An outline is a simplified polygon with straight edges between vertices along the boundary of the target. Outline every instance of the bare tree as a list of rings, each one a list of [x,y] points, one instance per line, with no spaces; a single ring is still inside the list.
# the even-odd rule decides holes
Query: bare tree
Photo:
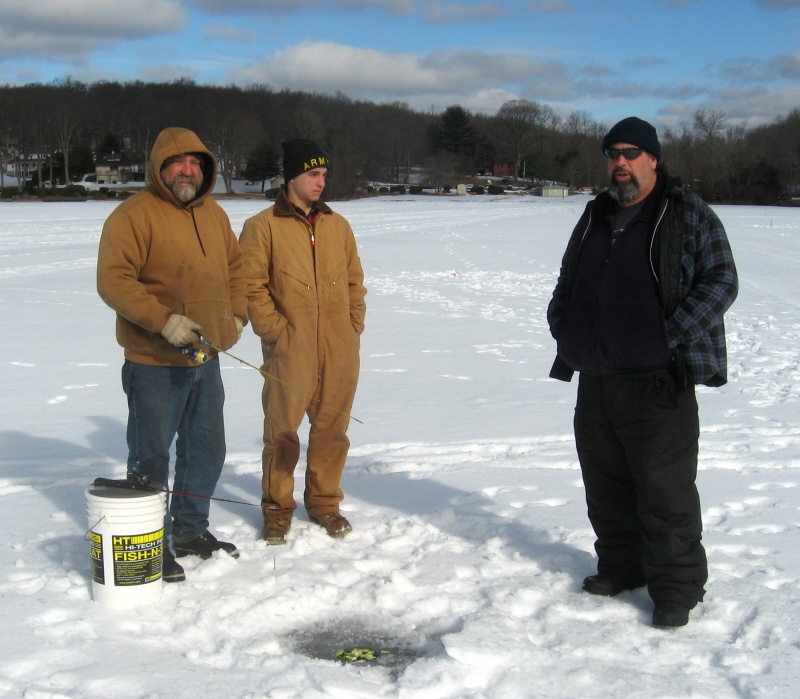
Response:
[[[723,145],[724,151],[720,160],[727,200],[741,197],[749,187],[750,174],[753,169],[747,166],[751,160],[751,155],[746,147],[747,133],[747,123],[743,121],[740,125],[728,128],[725,133]]]
[[[440,192],[443,187],[456,179],[456,156],[452,153],[440,150],[424,158],[423,163],[427,178],[434,187],[436,192]]]
[[[721,135],[725,128],[726,116],[720,111],[712,109],[708,110],[699,110],[694,113],[694,129],[700,135],[707,150],[707,157],[701,175],[703,182],[702,186],[705,196],[712,198],[716,196],[717,183],[719,179],[719,164],[717,160],[717,151],[715,146],[721,139]]]
[[[523,155],[530,144],[540,111],[540,105],[526,100],[512,100],[504,103],[498,111],[495,118],[498,126],[498,131],[501,141],[509,147],[515,166],[515,176],[519,176],[521,172]]]
[[[87,115],[85,98],[87,91],[86,85],[67,78],[60,86],[59,107],[55,114],[53,125],[56,145],[63,154],[66,185],[70,182],[70,173],[69,152],[78,134],[87,121]]]
[[[247,155],[253,148],[257,142],[263,138],[258,117],[236,105],[234,108],[218,110],[209,127],[209,138],[206,144],[217,158],[219,174],[224,184],[226,192],[230,194],[234,193],[233,180],[244,166]]]
[[[577,155],[570,172],[570,183],[577,184],[581,181],[596,188],[607,174],[601,157],[600,148],[604,130],[602,125],[594,120],[588,112],[582,111],[574,111],[562,123],[562,132],[565,136],[567,151],[574,151]]]
[[[296,135],[314,138],[337,159],[335,181],[343,185],[345,195],[361,182],[373,180],[410,183],[412,169],[438,148],[444,157],[428,164],[432,181],[442,183],[447,171],[468,172],[484,171],[496,161],[495,153],[516,164],[519,174],[598,185],[606,171],[598,150],[604,129],[585,112],[575,111],[562,122],[549,106],[521,99],[508,102],[493,116],[470,114],[456,105],[442,112],[416,111],[401,103],[380,105],[351,99],[341,94],[318,94],[284,90],[277,92],[262,84],[245,88],[205,86],[183,79],[169,83],[97,83],[88,86],[68,79],[47,85],[0,86],[0,144],[6,164],[13,156],[27,176],[40,155],[40,162],[64,157],[67,175],[76,173],[76,153],[116,141],[129,153],[141,153],[145,166],[157,134],[167,126],[182,126],[197,132],[220,158],[220,177],[230,191],[246,155],[262,140],[278,149],[281,141]],[[710,109],[698,110],[687,125],[661,131],[665,162],[671,172],[712,200],[774,202],[783,196],[800,194],[800,107],[770,123],[751,128],[746,124],[729,127],[724,112]]]
[[[703,135],[705,141],[709,147],[709,150],[713,150],[713,145],[715,140],[720,137],[725,128],[726,122],[726,117],[724,113],[718,110],[711,109],[707,110],[697,110],[694,114],[694,126],[696,131]]]
[[[687,124],[683,124],[676,130],[668,128],[664,129],[661,135],[661,140],[663,147],[664,155],[663,159],[670,172],[681,177],[688,186],[695,187],[698,176],[697,167],[698,155],[697,140],[694,130]]]

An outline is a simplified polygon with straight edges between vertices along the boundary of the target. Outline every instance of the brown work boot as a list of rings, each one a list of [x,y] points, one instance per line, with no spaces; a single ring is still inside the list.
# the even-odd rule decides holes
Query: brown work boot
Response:
[[[326,531],[328,535],[334,538],[342,538],[351,532],[352,528],[348,520],[338,512],[333,512],[315,516],[310,516],[310,521],[323,527]]]
[[[286,542],[286,538],[291,526],[291,515],[281,514],[265,514],[265,517],[262,537],[268,545],[284,545]]]

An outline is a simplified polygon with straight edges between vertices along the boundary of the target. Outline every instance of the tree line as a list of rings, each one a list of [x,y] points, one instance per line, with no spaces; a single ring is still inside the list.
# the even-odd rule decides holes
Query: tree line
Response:
[[[493,115],[472,113],[457,104],[440,111],[420,112],[401,102],[386,104],[352,100],[343,94],[326,95],[287,90],[276,91],[265,85],[216,87],[199,85],[185,79],[168,83],[116,82],[81,83],[69,79],[52,83],[0,87],[0,148],[23,159],[44,154],[39,166],[38,182],[58,177],[66,183],[93,169],[93,158],[102,153],[127,152],[146,162],[157,134],[167,126],[182,126],[194,130],[219,159],[221,177],[230,192],[236,176],[263,181],[279,172],[280,143],[290,137],[307,137],[319,142],[332,161],[330,191],[332,197],[349,197],[369,183],[411,184],[413,171],[429,186],[439,188],[467,181],[471,176],[491,174],[495,163],[510,163],[510,179],[560,182],[576,187],[604,188],[607,180],[606,167],[598,148],[610,125],[595,121],[588,112],[576,111],[563,119],[549,105],[527,100],[509,100]],[[666,168],[709,201],[724,203],[775,203],[789,199],[800,190],[800,107],[766,125],[750,128],[744,123],[734,125],[720,110],[697,110],[691,123],[659,130]]]

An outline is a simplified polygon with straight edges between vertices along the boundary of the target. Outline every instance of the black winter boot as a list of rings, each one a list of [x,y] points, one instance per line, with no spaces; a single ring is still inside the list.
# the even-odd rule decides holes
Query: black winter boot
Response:
[[[178,543],[172,542],[176,557],[180,558],[190,555],[195,555],[205,559],[209,559],[215,551],[220,550],[224,551],[234,558],[239,558],[239,553],[234,544],[226,542],[219,541],[209,532],[207,531],[188,542]]]
[[[657,602],[653,614],[652,621],[652,625],[657,628],[666,629],[681,627],[688,623],[690,610],[686,607],[678,603],[666,601],[664,602]]]

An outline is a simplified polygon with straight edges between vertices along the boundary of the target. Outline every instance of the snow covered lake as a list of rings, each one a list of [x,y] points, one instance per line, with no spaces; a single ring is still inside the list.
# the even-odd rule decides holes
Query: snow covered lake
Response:
[[[123,353],[114,340],[114,315],[95,293],[95,261],[100,229],[115,203],[0,203],[0,415],[0,599],[0,696],[34,699],[298,698],[511,699],[546,697],[623,697],[794,698],[800,694],[800,208],[714,206],[727,229],[740,275],[740,296],[726,317],[730,369],[728,386],[698,391],[702,428],[699,478],[710,572],[706,598],[683,629],[664,631],[650,627],[652,603],[643,589],[606,600],[581,593],[581,580],[596,568],[571,426],[576,386],[547,379],[555,349],[544,316],[568,236],[590,196],[563,199],[528,197],[389,197],[333,204],[353,225],[367,277],[367,327],[362,342],[362,375],[350,432],[352,446],[343,484],[353,535],[333,542],[299,510],[286,547],[267,547],[259,540],[260,510],[254,506],[214,502],[211,530],[240,547],[241,558],[183,559],[188,581],[165,586],[159,604],[115,612],[93,601],[84,491],[96,477],[124,477],[126,405],[119,381]],[[229,456],[216,495],[257,505],[260,495],[261,375],[223,355]],[[358,644],[390,651],[373,664],[340,664],[334,652]],[[237,235],[244,221],[270,202],[222,201]],[[258,365],[259,342],[249,329],[231,352]],[[297,497],[303,489],[302,463],[297,472]]]

